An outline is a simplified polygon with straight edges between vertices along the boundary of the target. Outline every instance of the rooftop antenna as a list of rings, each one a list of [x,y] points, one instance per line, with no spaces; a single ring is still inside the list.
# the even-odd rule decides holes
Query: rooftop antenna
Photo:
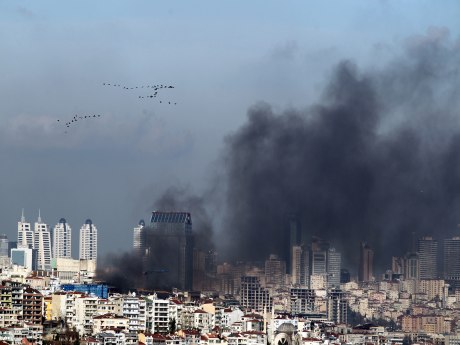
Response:
[[[40,212],[40,208],[39,210],[38,219],[38,223],[42,223]]]
[[[25,208],[22,208],[21,221],[23,224],[25,222],[24,209]]]

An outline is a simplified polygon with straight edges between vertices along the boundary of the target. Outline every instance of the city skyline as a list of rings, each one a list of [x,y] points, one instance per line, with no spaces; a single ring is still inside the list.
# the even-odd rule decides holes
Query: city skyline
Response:
[[[314,137],[288,134],[292,129],[313,128],[302,120],[313,115],[307,109],[334,103],[331,97],[323,103],[341,61],[349,61],[356,66],[355,80],[378,80],[377,89],[400,82],[391,71],[393,67],[408,71],[430,51],[421,49],[425,45],[434,46],[442,62],[433,66],[449,66],[455,59],[459,28],[457,2],[448,0],[443,6],[412,1],[399,4],[384,1],[325,4],[321,1],[297,2],[288,7],[275,2],[263,3],[232,2],[232,6],[206,1],[196,7],[186,3],[140,1],[136,6],[119,1],[106,6],[89,2],[65,4],[25,1],[19,5],[5,2],[0,3],[1,26],[10,34],[0,39],[7,52],[0,60],[7,72],[0,82],[0,89],[5,96],[0,109],[2,120],[1,170],[2,194],[9,200],[0,211],[0,232],[13,238],[17,210],[41,208],[54,225],[62,216],[72,225],[90,216],[102,230],[100,254],[123,250],[131,235],[128,230],[142,218],[147,218],[155,203],[170,186],[177,186],[187,194],[205,196],[223,159],[233,163],[224,172],[232,175],[220,180],[216,185],[246,181],[233,174],[239,171],[237,146],[251,153],[243,139],[244,131],[262,127],[254,120],[266,117],[269,128],[287,130],[270,132],[280,139]],[[264,149],[266,162],[280,160],[281,167],[291,163],[307,185],[297,184],[297,174],[259,164],[267,178],[274,172],[274,180],[260,178],[247,184],[266,183],[267,200],[277,200],[278,205],[267,205],[251,198],[252,190],[240,184],[229,189],[237,195],[205,197],[217,244],[241,241],[240,233],[229,239],[233,228],[250,235],[252,217],[270,222],[262,225],[272,242],[265,244],[269,253],[279,241],[274,229],[279,227],[273,207],[286,214],[301,211],[311,233],[330,232],[330,236],[343,241],[342,233],[355,229],[370,233],[369,243],[383,233],[383,241],[405,231],[427,231],[417,226],[433,227],[434,220],[440,219],[439,232],[455,231],[459,220],[441,213],[443,209],[452,209],[456,202],[445,189],[439,190],[424,174],[411,178],[396,179],[392,184],[411,200],[398,196],[402,207],[407,204],[419,207],[408,211],[407,225],[378,203],[362,208],[363,200],[382,201],[396,192],[381,184],[388,176],[370,166],[352,165],[348,176],[341,168],[331,182],[359,176],[360,167],[369,172],[372,183],[362,185],[367,195],[376,197],[345,203],[339,200],[361,196],[341,188],[345,183],[321,185],[325,194],[311,193],[310,176],[324,177],[328,166],[347,167],[329,162],[323,150],[316,153],[327,160],[308,174],[292,152],[287,152],[275,145]],[[437,143],[450,142],[450,101],[434,92],[426,116],[428,120],[438,113],[436,124],[415,118],[410,102],[426,99],[425,88],[417,89],[411,84],[401,90],[416,90],[406,101],[394,107],[385,91],[376,95],[394,117],[382,123],[378,118],[377,134],[405,132],[398,124],[398,115],[403,113],[415,122],[412,151],[420,147],[420,158],[430,153],[424,149],[428,137]],[[168,95],[174,96],[177,107],[164,107],[117,88],[107,88],[103,83],[130,85],[166,84],[175,86]],[[325,142],[292,142],[292,146],[308,152],[305,147],[326,147],[329,142],[341,156],[350,149],[325,137]],[[78,122],[66,135],[57,121],[87,114],[102,114],[97,121]],[[435,77],[420,84],[428,88],[449,90],[449,85],[440,85]],[[311,210],[313,206],[334,205],[331,200],[315,203],[323,197],[335,198],[338,202],[332,210]],[[378,145],[373,141],[366,145],[391,156],[391,144]],[[370,163],[389,167],[378,153],[371,151]],[[340,206],[358,204],[363,214],[341,211]],[[433,209],[433,217],[417,223],[417,212],[429,217],[424,208]],[[292,183],[301,189],[300,200],[291,194]],[[448,157],[449,148],[436,152],[435,157]],[[379,136],[377,141],[396,142],[397,138]],[[385,223],[371,212],[379,209],[382,219],[396,221]],[[448,82],[442,69],[432,74]],[[355,137],[340,130],[346,143]],[[443,167],[443,162],[426,158],[437,167]],[[251,200],[264,211],[256,213]],[[230,151],[234,156],[223,157],[221,151]],[[276,185],[287,186],[286,190],[276,190]],[[309,156],[307,162],[322,162]],[[352,224],[355,219],[364,219],[361,224]],[[243,248],[244,255],[251,255],[251,250]],[[233,204],[238,198],[244,198],[245,202]],[[262,100],[269,108],[258,107]],[[436,141],[440,132],[445,141]],[[389,177],[399,177],[399,169]],[[221,215],[211,209],[217,205]],[[298,120],[298,127],[288,125]],[[218,248],[230,252],[234,248]],[[316,133],[327,133],[318,128]],[[231,224],[241,220],[247,223]]]

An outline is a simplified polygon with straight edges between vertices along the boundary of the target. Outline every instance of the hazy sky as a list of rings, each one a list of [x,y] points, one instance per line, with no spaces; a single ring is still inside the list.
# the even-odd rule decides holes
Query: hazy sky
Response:
[[[141,217],[148,220],[154,200],[170,185],[187,186],[199,192],[211,177],[226,135],[233,133],[245,122],[248,107],[263,100],[277,109],[308,107],[317,98],[334,65],[342,59],[350,59],[367,68],[377,67],[396,54],[410,37],[425,34],[430,27],[446,28],[453,39],[458,39],[460,28],[460,5],[459,1],[304,1],[126,1],[0,1],[0,198],[0,232],[15,240],[21,209],[25,209],[26,220],[36,221],[39,207],[44,221],[53,226],[64,216],[73,229],[74,257],[77,257],[78,229],[90,217],[99,230],[100,252],[129,248],[132,244],[132,228]],[[152,100],[140,100],[137,93],[102,86],[103,81],[131,86],[162,83],[175,85],[162,100],[178,102],[175,107]],[[56,120],[69,120],[74,115],[102,114],[100,119],[77,124],[66,133]]]

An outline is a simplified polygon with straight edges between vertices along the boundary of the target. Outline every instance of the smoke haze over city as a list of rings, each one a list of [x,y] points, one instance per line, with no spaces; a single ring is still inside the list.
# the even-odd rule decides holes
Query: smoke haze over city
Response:
[[[142,217],[148,225],[152,210],[178,210],[191,212],[196,246],[204,250],[214,246],[222,259],[264,260],[271,252],[287,256],[287,219],[294,214],[302,224],[304,241],[320,235],[343,254],[343,266],[355,271],[360,241],[367,241],[375,251],[375,263],[380,271],[389,265],[390,254],[402,254],[411,248],[411,237],[431,234],[439,239],[456,234],[459,187],[459,64],[460,10],[456,1],[445,1],[442,6],[428,2],[409,1],[402,3],[362,1],[350,3],[336,2],[333,7],[321,1],[295,1],[292,7],[270,1],[218,3],[204,0],[200,5],[157,1],[95,3],[88,1],[64,4],[47,1],[0,2],[0,26],[6,34],[0,37],[5,53],[0,56],[3,73],[0,84],[3,97],[0,106],[0,190],[4,200],[0,213],[0,227],[11,241],[17,238],[17,223],[24,207],[26,220],[33,223],[40,208],[43,221],[52,226],[64,217],[73,229],[73,257],[77,257],[79,227],[90,217],[98,229],[100,258],[110,253],[112,262],[127,262],[132,244],[132,229]],[[139,97],[143,94],[105,87],[103,83],[130,85],[165,84],[174,86],[164,101],[178,102],[173,108]],[[91,114],[101,114],[97,121],[80,122],[66,132],[58,121]],[[146,271],[128,264],[125,270],[141,275]]]

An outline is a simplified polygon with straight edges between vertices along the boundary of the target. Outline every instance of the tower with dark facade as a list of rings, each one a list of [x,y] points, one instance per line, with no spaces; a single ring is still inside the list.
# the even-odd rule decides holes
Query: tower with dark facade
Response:
[[[150,225],[144,229],[145,267],[144,273],[149,287],[176,287],[183,290],[191,290],[193,279],[193,245],[192,222],[190,213],[186,212],[170,212],[154,211],[152,214]]]
[[[358,280],[361,282],[371,281],[373,278],[373,265],[374,253],[370,246],[367,243],[363,242],[360,249],[360,258],[358,274]]]
[[[438,242],[431,237],[426,236],[418,240],[417,252],[418,252],[420,264],[420,279],[438,279]]]

